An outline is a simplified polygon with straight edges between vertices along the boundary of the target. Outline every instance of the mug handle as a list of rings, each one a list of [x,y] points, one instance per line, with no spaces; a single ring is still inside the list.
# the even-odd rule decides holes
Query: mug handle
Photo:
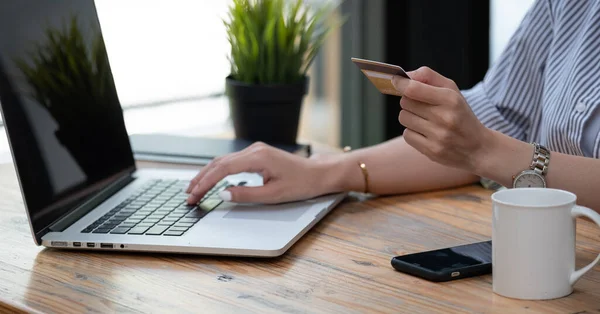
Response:
[[[600,226],[600,214],[586,207],[575,205],[571,211],[571,214],[573,218],[577,217],[582,216],[589,218],[599,226]],[[580,269],[573,272],[570,277],[570,282],[571,286],[575,284],[582,276],[600,262],[600,253],[595,260],[586,266]]]

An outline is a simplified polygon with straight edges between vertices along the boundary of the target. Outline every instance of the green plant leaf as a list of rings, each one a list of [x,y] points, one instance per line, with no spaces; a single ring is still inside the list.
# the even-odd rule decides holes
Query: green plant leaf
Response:
[[[231,46],[228,58],[231,68],[231,75],[234,79],[253,84],[272,84],[297,82],[305,77],[308,69],[331,31],[342,23],[334,23],[336,19],[329,16],[333,9],[329,6],[313,8],[303,0],[234,0],[230,6],[224,23],[228,41]]]

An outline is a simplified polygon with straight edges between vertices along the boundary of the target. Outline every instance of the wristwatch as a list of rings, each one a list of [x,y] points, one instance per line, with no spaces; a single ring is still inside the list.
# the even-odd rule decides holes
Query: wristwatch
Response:
[[[545,176],[548,171],[550,159],[550,151],[545,147],[535,142],[531,144],[534,146],[533,159],[529,169],[525,170],[513,177],[513,188],[539,187],[544,188],[546,187],[546,183]]]

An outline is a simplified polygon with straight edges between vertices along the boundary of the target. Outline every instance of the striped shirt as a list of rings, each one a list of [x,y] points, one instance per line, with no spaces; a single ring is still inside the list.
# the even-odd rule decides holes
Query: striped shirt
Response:
[[[527,13],[502,54],[485,75],[483,81],[462,93],[476,115],[485,126],[520,140],[529,142],[536,141],[554,151],[575,155],[600,158],[600,0],[537,0]]]

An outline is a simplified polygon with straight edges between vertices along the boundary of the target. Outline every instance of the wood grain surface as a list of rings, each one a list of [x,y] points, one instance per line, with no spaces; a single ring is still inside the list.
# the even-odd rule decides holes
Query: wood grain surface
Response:
[[[577,283],[573,294],[561,299],[535,302],[509,299],[493,294],[490,275],[444,283],[432,283],[394,271],[389,260],[396,255],[486,240],[491,237],[491,213],[490,192],[477,186],[469,186],[446,191],[362,200],[350,197],[327,216],[280,258],[269,259],[122,253],[84,253],[43,248],[34,246],[12,165],[0,165],[0,300],[6,300],[0,311],[10,311],[12,304],[46,313],[118,312],[167,313],[250,312],[265,313],[472,313],[600,313],[600,268],[596,267]],[[579,267],[590,262],[600,250],[600,230],[588,221],[579,220],[577,232],[577,263]]]

